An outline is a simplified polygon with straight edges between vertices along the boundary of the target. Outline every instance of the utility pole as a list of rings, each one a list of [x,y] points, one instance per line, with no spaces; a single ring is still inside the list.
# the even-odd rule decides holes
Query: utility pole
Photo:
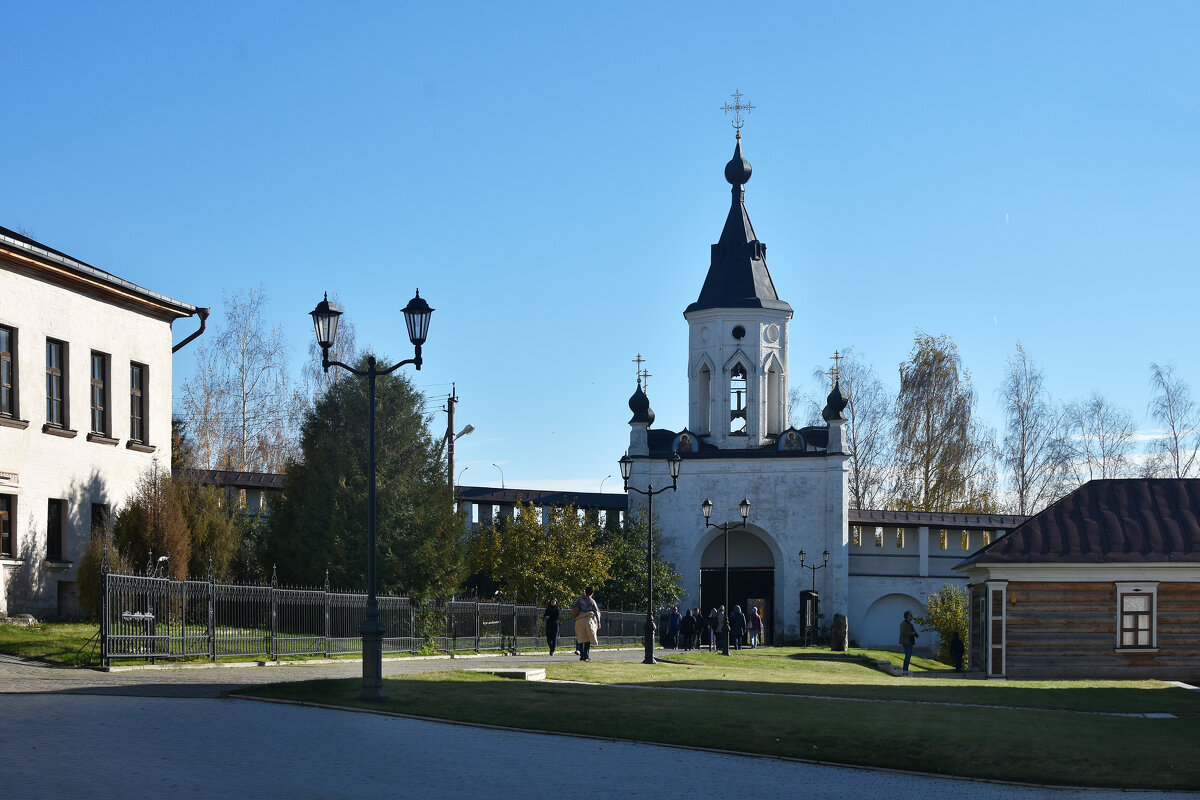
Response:
[[[455,476],[454,467],[455,429],[454,427],[455,406],[459,399],[456,393],[455,383],[452,383],[452,389],[444,409],[447,413],[447,433],[446,431],[448,466],[448,483],[453,493]]]

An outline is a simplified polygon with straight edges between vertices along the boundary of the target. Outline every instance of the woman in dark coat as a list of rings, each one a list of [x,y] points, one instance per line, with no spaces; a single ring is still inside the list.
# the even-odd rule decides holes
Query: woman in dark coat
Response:
[[[549,603],[544,612],[545,628],[545,633],[549,650],[549,654],[553,656],[557,645],[560,611],[557,598],[552,598]]]

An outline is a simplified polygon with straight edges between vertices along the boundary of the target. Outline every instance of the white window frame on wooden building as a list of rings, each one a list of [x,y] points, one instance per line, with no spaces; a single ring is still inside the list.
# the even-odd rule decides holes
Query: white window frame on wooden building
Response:
[[[1138,652],[1153,652],[1157,650],[1157,594],[1158,582],[1116,582],[1116,647],[1117,651]],[[1148,608],[1137,608],[1134,604],[1148,606]]]
[[[1006,623],[1007,589],[1008,581],[990,580],[985,582],[986,592],[986,629],[983,633],[985,645],[985,674],[989,677],[1004,677],[1006,673]]]

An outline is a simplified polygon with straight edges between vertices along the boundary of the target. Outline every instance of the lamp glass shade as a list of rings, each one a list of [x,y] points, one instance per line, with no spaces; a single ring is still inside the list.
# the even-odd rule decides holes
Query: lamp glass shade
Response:
[[[823,557],[826,562],[828,561],[830,554],[831,553],[827,550],[826,549],[823,553]]]
[[[750,501],[746,498],[744,498],[739,505],[739,511],[744,521],[750,515],[751,507]]]
[[[633,464],[633,460],[627,453],[618,461],[623,481],[627,482],[630,478]]]
[[[799,554],[800,554],[802,562],[805,561],[806,557],[806,551],[802,549]]]
[[[424,344],[427,338],[432,313],[434,309],[430,307],[424,299],[420,298],[419,289],[414,297],[403,310],[406,325],[411,343],[418,347]]]
[[[702,503],[701,508],[703,516],[708,521],[711,517],[713,507],[713,503],[710,498],[706,498],[706,500]]]
[[[682,459],[676,451],[669,459],[667,459],[672,479],[674,480],[679,477]]]
[[[324,351],[332,347],[336,339],[338,319],[343,313],[335,304],[330,302],[326,294],[324,298],[310,314],[313,318],[315,331],[318,344]]]

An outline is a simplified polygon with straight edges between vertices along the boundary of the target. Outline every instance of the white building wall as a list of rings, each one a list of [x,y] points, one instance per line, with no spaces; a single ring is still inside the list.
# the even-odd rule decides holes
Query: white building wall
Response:
[[[822,626],[828,630],[834,613],[847,613],[847,527],[846,457],[836,457],[684,458],[676,491],[667,491],[654,497],[653,508],[661,539],[661,552],[684,578],[683,606],[698,607],[701,559],[706,548],[722,535],[720,529],[706,528],[700,506],[707,497],[714,501],[712,523],[742,522],[737,507],[744,496],[751,501],[750,531],[765,543],[773,557],[775,574],[774,629],[780,640],[799,638],[799,592],[812,587],[812,572],[800,568],[799,550],[806,549],[810,563],[827,548],[831,553],[828,567],[816,573],[817,588],[821,595]],[[656,490],[672,483],[665,459],[635,460],[629,486],[645,490],[651,482]],[[632,491],[628,495],[631,512],[645,514],[646,498]]]
[[[29,423],[25,429],[0,424],[0,472],[15,476],[0,484],[0,492],[16,496],[14,558],[3,560],[0,588],[0,610],[9,614],[27,612],[38,616],[78,614],[75,574],[89,538],[92,503],[108,503],[114,513],[133,491],[139,475],[157,459],[163,469],[170,469],[171,361],[171,323],[120,303],[51,283],[0,263],[0,324],[16,329],[17,416]],[[46,338],[67,343],[66,400],[68,407],[67,427],[77,432],[71,439],[42,432],[46,417]],[[90,441],[90,356],[95,350],[109,355],[109,428],[116,445]],[[129,449],[130,361],[147,365],[145,412],[148,444],[156,448],[154,454]],[[48,499],[65,499],[66,531],[62,562],[51,565],[46,560]]]

